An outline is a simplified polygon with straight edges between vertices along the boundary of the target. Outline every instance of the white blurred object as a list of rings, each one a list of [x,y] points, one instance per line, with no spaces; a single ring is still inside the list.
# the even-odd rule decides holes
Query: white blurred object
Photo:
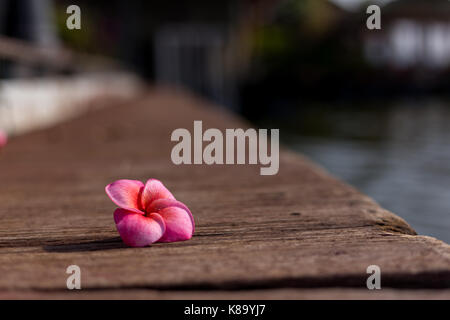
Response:
[[[87,110],[92,99],[100,97],[126,98],[134,95],[140,90],[140,82],[134,75],[126,73],[108,73],[104,74],[82,75],[73,77],[61,78],[23,79],[6,80],[0,81],[0,127],[11,135],[21,134],[33,130],[47,127],[78,115]]]

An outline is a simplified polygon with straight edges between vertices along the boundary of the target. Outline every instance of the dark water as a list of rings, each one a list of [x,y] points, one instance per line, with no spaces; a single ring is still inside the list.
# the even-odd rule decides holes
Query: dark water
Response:
[[[316,106],[303,109],[290,120],[279,122],[281,137],[285,128],[284,142],[296,150],[308,156],[336,176],[353,185],[373,198],[384,207],[404,218],[420,234],[429,235],[450,243],[450,101],[428,99],[420,101],[407,101],[375,106]]]

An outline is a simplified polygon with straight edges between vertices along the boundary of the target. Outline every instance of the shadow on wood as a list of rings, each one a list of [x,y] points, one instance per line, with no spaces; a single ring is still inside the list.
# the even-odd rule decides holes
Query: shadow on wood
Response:
[[[70,243],[58,245],[51,245],[43,246],[43,249],[48,252],[76,252],[95,251],[115,249],[119,249],[126,248],[126,245],[122,241],[120,237],[116,237],[112,238],[108,238],[103,240],[99,240],[87,242],[82,242]]]

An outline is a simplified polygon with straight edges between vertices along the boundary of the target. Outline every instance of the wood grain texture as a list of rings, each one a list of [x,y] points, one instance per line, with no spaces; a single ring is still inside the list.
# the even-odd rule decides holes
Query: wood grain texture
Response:
[[[431,237],[418,236],[404,220],[378,206],[373,200],[334,178],[305,158],[283,149],[280,156],[280,170],[277,176],[259,176],[259,166],[173,165],[170,159],[171,148],[170,133],[177,128],[188,128],[192,133],[194,120],[202,120],[204,129],[212,127],[221,129],[247,127],[246,123],[190,95],[154,88],[147,95],[128,101],[96,101],[97,107],[103,104],[114,104],[109,107],[91,112],[80,118],[53,128],[14,138],[0,155],[0,298],[36,297],[67,298],[75,297],[66,288],[66,267],[72,264],[80,265],[82,272],[83,298],[142,297],[146,298],[197,297],[231,297],[246,297],[245,289],[259,292],[267,298],[293,294],[293,298],[307,298],[310,288],[320,288],[319,298],[339,297],[336,290],[344,290],[350,297],[370,298],[366,292],[367,266],[374,264],[382,269],[382,288],[441,289],[450,288],[450,246]],[[115,206],[103,192],[106,184],[121,178],[145,180],[152,177],[162,180],[177,198],[189,206],[196,220],[196,232],[192,240],[185,242],[153,245],[147,248],[126,248],[118,237],[112,217]],[[410,297],[428,295],[437,297],[448,296],[448,290],[409,291]],[[348,287],[348,289],[327,289],[332,287]]]

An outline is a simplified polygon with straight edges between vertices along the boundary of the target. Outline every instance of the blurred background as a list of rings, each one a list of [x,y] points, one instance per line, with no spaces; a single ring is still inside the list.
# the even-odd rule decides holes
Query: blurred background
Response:
[[[450,48],[450,0],[248,0],[208,1],[204,0],[156,1],[132,0],[128,1],[0,0],[0,128],[12,135],[49,125],[82,111],[83,101],[100,93],[132,94],[140,83],[160,84],[191,91],[243,116],[259,127],[280,128],[282,143],[308,156],[336,176],[353,185],[376,200],[384,207],[405,218],[418,232],[450,242]],[[81,30],[70,30],[66,27],[67,7],[76,3],[81,9]],[[381,30],[368,30],[366,9],[372,3],[381,7]]]

